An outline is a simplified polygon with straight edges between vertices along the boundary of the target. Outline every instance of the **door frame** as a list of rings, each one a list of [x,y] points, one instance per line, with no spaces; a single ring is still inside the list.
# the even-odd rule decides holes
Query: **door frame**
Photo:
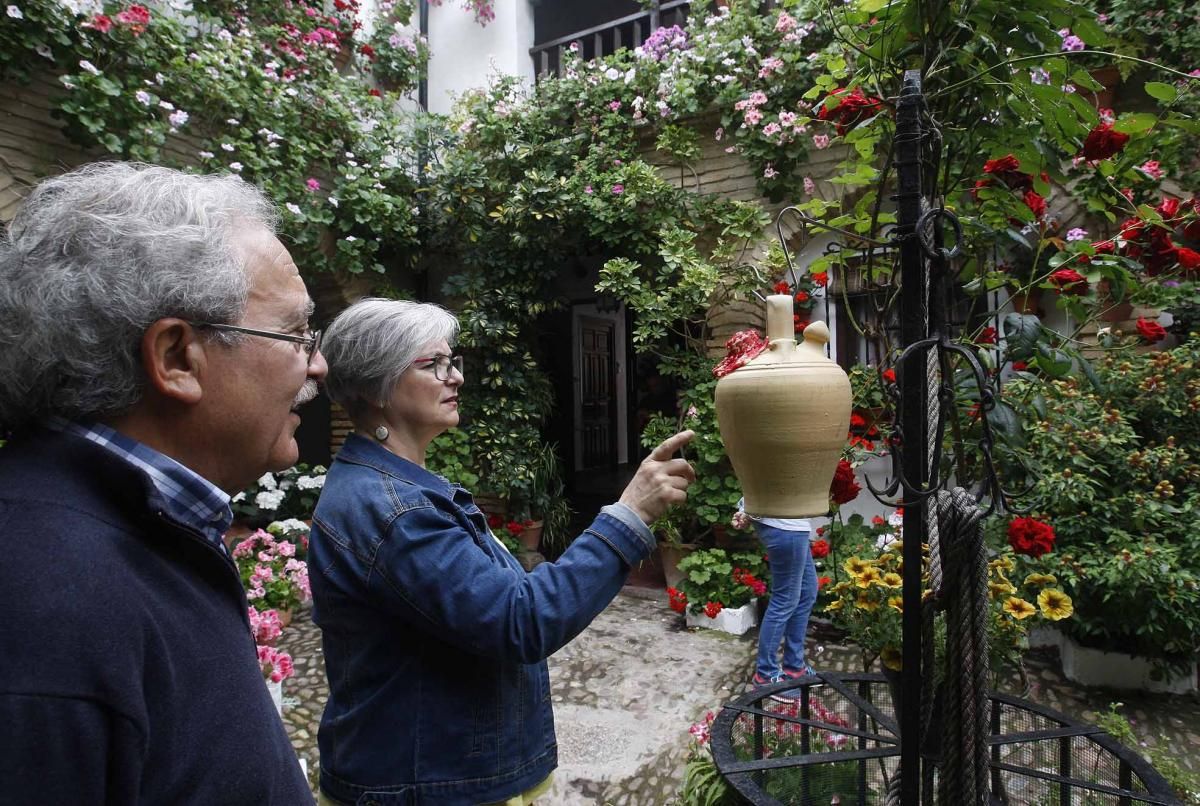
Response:
[[[628,438],[628,385],[626,351],[626,316],[623,304],[617,311],[602,311],[593,303],[573,303],[571,311],[572,355],[572,423],[574,464],[573,471],[581,471],[583,455],[582,434],[582,407],[581,403],[582,381],[581,367],[582,359],[582,321],[583,317],[610,321],[613,325],[613,340],[612,351],[614,364],[613,403],[615,409],[616,441],[616,464],[625,464],[629,461]]]

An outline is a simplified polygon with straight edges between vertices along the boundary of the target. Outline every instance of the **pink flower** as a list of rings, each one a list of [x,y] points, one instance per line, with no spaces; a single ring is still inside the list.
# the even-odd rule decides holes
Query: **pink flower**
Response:
[[[1165,176],[1165,171],[1162,170],[1158,161],[1154,160],[1150,160],[1140,166],[1140,170],[1146,174],[1151,178],[1156,180],[1161,179]]]
[[[280,555],[286,557],[293,557],[296,550],[295,545],[286,541],[278,543],[277,550]]]
[[[806,176],[803,180],[803,186],[805,194],[812,195],[816,190],[816,186],[814,180],[810,177]]]
[[[761,121],[763,116],[761,111],[757,108],[751,107],[744,112],[744,124],[749,127],[754,127]]]
[[[306,187],[309,192],[314,192],[320,189],[321,186],[319,180],[309,177],[305,183]]]
[[[830,137],[827,135],[821,134],[817,134],[812,136],[814,146],[819,150],[827,148],[830,143]]]
[[[785,127],[789,127],[793,125],[797,117],[795,113],[788,111],[780,112],[779,119],[780,124]]]
[[[621,109],[622,105],[621,101],[617,100],[613,100],[608,104],[608,108],[613,112],[617,112]]]
[[[723,127],[719,127],[714,134],[714,141],[721,141],[724,135],[724,131]]]
[[[763,172],[763,177],[766,179],[771,179],[775,178],[779,176],[779,172],[774,169],[772,165],[768,164]]]
[[[776,32],[786,33],[796,29],[797,21],[785,12],[781,11],[777,20],[775,28]]]
[[[624,186],[618,183],[613,185],[611,191],[613,194],[618,195],[622,194],[624,191]]]
[[[585,186],[584,191],[587,194],[593,194],[593,189],[591,185],[590,184]]]
[[[777,134],[782,130],[779,124],[775,122],[771,122],[764,127],[762,132],[765,137],[771,137]]]

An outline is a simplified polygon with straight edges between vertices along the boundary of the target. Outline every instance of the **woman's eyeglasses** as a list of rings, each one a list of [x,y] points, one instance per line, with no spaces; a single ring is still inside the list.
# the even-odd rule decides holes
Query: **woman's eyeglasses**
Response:
[[[421,368],[427,370],[432,369],[436,378],[441,381],[446,381],[450,379],[450,369],[452,368],[463,376],[463,359],[461,355],[451,355],[439,354],[433,356],[414,359],[413,365],[424,364]]]
[[[197,322],[188,322],[194,327],[225,331],[235,332],[299,344],[306,354],[310,366],[314,355],[319,351],[322,332],[321,330],[309,331],[309,335],[297,335],[254,329],[238,326],[217,323]]]

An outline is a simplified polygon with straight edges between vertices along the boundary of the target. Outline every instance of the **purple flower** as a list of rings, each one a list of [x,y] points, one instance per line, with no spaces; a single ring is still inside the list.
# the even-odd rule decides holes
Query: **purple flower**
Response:
[[[1076,227],[1078,228],[1073,228],[1067,232],[1066,239],[1068,242],[1072,241],[1085,240],[1088,236],[1088,231],[1085,229]]]
[[[590,184],[585,186],[584,190],[585,194],[591,194],[594,192],[592,187]]]
[[[612,189],[612,193],[618,195],[622,194],[624,191],[624,186],[618,183],[613,185]]]

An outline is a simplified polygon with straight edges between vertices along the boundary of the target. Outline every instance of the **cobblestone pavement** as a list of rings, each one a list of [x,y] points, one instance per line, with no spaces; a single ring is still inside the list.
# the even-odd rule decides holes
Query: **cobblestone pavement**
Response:
[[[739,638],[707,630],[688,631],[657,591],[628,588],[574,641],[549,659],[560,759],[553,788],[540,802],[547,805],[606,804],[657,806],[671,803],[681,781],[689,742],[688,725],[743,691],[752,669],[756,631]],[[1054,651],[1036,651],[1027,659],[1031,689],[1023,696],[1084,721],[1092,721],[1117,700],[1145,748],[1163,742],[1181,767],[1200,774],[1200,697],[1193,695],[1159,695],[1080,688],[1062,678]],[[284,717],[297,754],[306,761],[314,791],[317,779],[317,728],[327,692],[319,635],[306,610],[301,610],[280,644],[293,655],[297,675],[284,685]],[[809,662],[819,670],[861,671],[861,660],[856,649],[822,641],[819,632],[810,645]],[[1015,674],[1002,688],[1010,693],[1022,694]]]

